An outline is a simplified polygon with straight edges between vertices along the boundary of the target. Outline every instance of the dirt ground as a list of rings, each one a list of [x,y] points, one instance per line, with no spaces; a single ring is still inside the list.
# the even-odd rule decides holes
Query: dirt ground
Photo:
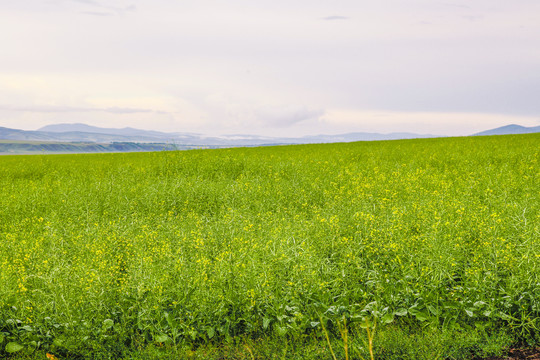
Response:
[[[532,349],[511,349],[508,355],[503,357],[491,357],[477,360],[540,360],[540,348],[534,348]]]

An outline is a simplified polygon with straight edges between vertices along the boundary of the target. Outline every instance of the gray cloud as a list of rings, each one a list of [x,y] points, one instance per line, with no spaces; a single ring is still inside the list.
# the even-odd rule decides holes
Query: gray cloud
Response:
[[[349,18],[350,17],[340,16],[329,16],[321,18],[323,20],[331,21],[334,20],[348,20]]]

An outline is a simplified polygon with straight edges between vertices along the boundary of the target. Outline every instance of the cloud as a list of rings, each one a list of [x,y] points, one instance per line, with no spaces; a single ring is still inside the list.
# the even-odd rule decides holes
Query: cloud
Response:
[[[101,5],[97,2],[93,0],[70,0],[73,2],[81,3],[86,4],[99,6]]]
[[[135,4],[120,4],[110,5],[110,0],[106,5],[102,2],[97,1],[93,0],[69,0],[69,1],[85,5],[91,8],[91,10],[81,11],[79,13],[87,15],[96,16],[105,16],[122,15],[128,12],[132,12],[136,10]]]
[[[476,15],[463,15],[462,18],[469,21],[477,21],[482,19],[483,17],[484,16]]]
[[[81,13],[81,14],[97,16],[111,16],[116,14],[104,12],[85,11],[84,11],[79,13]]]
[[[266,126],[283,127],[289,126],[308,120],[317,119],[325,114],[325,111],[321,109],[310,109],[306,107],[290,106],[286,106],[284,107],[267,107],[259,109],[255,113],[255,117],[263,122]]]
[[[123,114],[142,113],[152,113],[165,114],[168,112],[145,109],[132,108],[114,107],[110,107],[108,108],[94,110],[97,111],[103,111],[116,114]]]
[[[127,114],[144,113],[167,114],[167,112],[153,110],[151,109],[128,108],[120,107],[92,108],[82,107],[54,106],[18,106],[0,105],[0,110],[8,111],[21,112],[50,113],[77,113],[100,112],[115,114]]]
[[[473,112],[435,112],[372,110],[345,109],[329,109],[321,120],[320,125],[326,125],[326,132],[349,132],[354,131],[387,133],[398,132],[412,132],[422,134],[430,134],[454,136],[464,136],[488,129],[515,123],[524,126],[534,126],[537,119],[533,116],[522,116]]]
[[[471,7],[470,6],[459,3],[444,3],[442,4],[450,7],[454,7],[467,9],[471,9]]]
[[[350,17],[340,16],[329,16],[321,18],[323,20],[331,21],[336,20],[348,20],[349,18]]]

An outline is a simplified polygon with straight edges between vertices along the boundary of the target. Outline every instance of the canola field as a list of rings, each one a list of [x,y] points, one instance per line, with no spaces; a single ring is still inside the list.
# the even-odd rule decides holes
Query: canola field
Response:
[[[0,357],[29,357],[47,353],[50,358],[120,358],[135,350],[155,349],[154,358],[164,358],[183,349],[193,351],[206,344],[234,344],[239,340],[291,342],[314,339],[324,346],[332,341],[337,358],[343,356],[344,328],[359,339],[364,336],[360,326],[355,334],[352,325],[418,332],[501,330],[515,342],[538,344],[540,323],[540,241],[539,164],[540,134],[508,136],[455,138],[122,154],[2,156],[0,160]],[[375,355],[391,359],[391,344],[384,346],[374,338]],[[246,358],[261,358],[254,345],[246,349]],[[368,346],[357,345],[357,354],[369,358]],[[331,359],[330,349],[319,357]]]

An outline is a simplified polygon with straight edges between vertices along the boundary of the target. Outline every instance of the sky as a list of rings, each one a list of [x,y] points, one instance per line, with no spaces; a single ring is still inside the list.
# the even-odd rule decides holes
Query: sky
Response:
[[[352,0],[49,0],[0,0],[0,126],[29,130],[56,123],[77,123],[116,128],[129,127],[170,132],[186,132],[210,135],[243,134],[274,136],[296,136],[353,132],[408,132],[443,135],[465,135],[512,123],[527,126],[540,126],[540,0],[388,0],[374,1]]]

